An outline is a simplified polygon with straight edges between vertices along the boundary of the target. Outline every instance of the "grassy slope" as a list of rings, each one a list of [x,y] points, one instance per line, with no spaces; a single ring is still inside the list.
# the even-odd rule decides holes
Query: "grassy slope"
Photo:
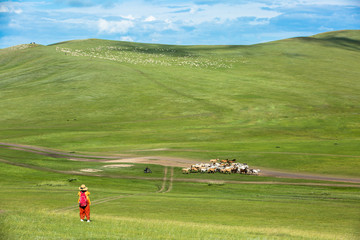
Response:
[[[20,50],[0,49],[0,87],[1,91],[0,108],[1,141],[31,144],[68,150],[84,151],[121,152],[139,149],[170,148],[179,150],[175,152],[156,152],[160,155],[173,155],[191,157],[203,160],[216,157],[237,158],[257,166],[286,169],[296,171],[307,171],[354,176],[358,176],[359,115],[359,31],[346,31],[319,35],[308,38],[297,38],[249,46],[183,46],[149,45],[92,39],[88,40],[64,42],[50,46],[38,46]],[[283,152],[330,154],[335,156],[317,155],[280,154]],[[346,158],[337,155],[354,155]],[[334,168],[334,161],[340,166]],[[96,57],[73,55],[92,55]]]
[[[155,154],[183,156],[206,160],[215,157],[236,157],[255,165],[294,170],[358,176],[358,157],[346,157],[322,155],[290,155],[283,152],[353,155],[359,156],[358,147],[358,48],[359,31],[322,34],[313,38],[301,38],[251,46],[159,46],[97,40],[73,41],[50,46],[39,46],[16,51],[7,49],[0,50],[0,141],[32,144],[73,151],[126,152],[137,149],[170,148],[177,151],[160,151]],[[140,175],[144,165],[136,165],[132,168],[106,169],[102,167],[104,163],[76,162],[7,149],[0,148],[0,159],[41,168],[37,170],[0,163],[0,239],[271,239],[356,239],[359,234],[359,188],[311,186],[214,184],[175,182],[170,193],[157,193],[163,182],[75,175],[51,172],[45,169],[76,171],[83,168],[103,169],[103,175]],[[92,224],[80,223],[76,207],[70,208],[76,201],[76,190],[81,183],[88,185],[92,193]],[[79,49],[95,48],[105,46],[94,52],[99,54],[97,58],[79,57],[60,51],[66,48]],[[254,182],[255,176],[235,176],[209,175],[205,178],[239,179]],[[162,177],[163,166],[152,166],[153,177]],[[176,170],[174,178],[200,178],[200,175],[182,176]],[[123,57],[123,62],[101,59],[107,53],[107,58]],[[101,203],[102,198],[124,196],[115,200]],[[271,181],[271,178],[257,177],[258,181]],[[164,62],[172,62],[172,66],[163,67]],[[122,48],[110,51],[106,46]],[[149,63],[152,58],[158,60],[157,64]],[[154,155],[154,151],[141,153]],[[54,211],[63,207],[66,211]]]

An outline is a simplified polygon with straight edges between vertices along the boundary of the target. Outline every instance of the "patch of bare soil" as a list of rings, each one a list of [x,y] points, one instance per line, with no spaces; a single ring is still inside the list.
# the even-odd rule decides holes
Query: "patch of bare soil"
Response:
[[[131,164],[112,164],[110,165],[105,165],[102,167],[107,168],[122,168],[135,166]]]
[[[85,172],[99,172],[103,171],[99,169],[94,169],[89,168],[85,169],[81,169],[80,171]]]
[[[143,157],[125,158],[114,160],[108,160],[103,162],[112,163],[133,163],[148,164],[152,164],[165,166],[178,167],[184,167],[189,166],[193,164],[198,163],[197,161],[188,159],[171,157],[153,156],[145,156]]]
[[[133,150],[133,152],[142,152],[146,151],[147,152],[151,152],[156,151],[154,152],[159,151],[169,151],[172,149],[166,148],[155,148],[157,149],[153,149],[141,150]]]

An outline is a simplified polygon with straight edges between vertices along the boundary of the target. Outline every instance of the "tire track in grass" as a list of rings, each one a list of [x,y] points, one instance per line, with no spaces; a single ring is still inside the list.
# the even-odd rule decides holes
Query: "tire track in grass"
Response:
[[[168,169],[169,168],[165,167],[164,172],[164,176],[162,185],[161,189],[156,192],[159,193],[167,193],[171,191],[172,190],[174,178],[173,179],[174,173],[174,167],[171,168],[170,173],[170,177],[169,181],[167,176],[168,170]],[[168,187],[167,185],[168,183]]]
[[[162,193],[167,193],[171,191],[173,186],[173,179],[174,171],[174,167],[171,168],[170,180],[168,190],[167,190],[164,192]]]
[[[121,195],[110,197],[103,198],[95,200],[94,199],[91,203],[91,207],[93,205],[101,204],[112,201],[120,199],[129,197],[147,195],[151,193],[138,193],[140,194]],[[156,193],[165,193],[170,192],[172,188],[172,184],[174,172],[174,168],[171,168],[170,184],[168,188],[165,192],[162,192],[165,190],[167,179],[167,175],[168,169],[166,166],[164,169],[164,176],[162,180],[163,181],[161,189],[156,192]],[[70,207],[60,208],[53,211],[55,212],[62,212],[74,210],[78,207],[77,203],[76,205],[68,206]]]
[[[167,177],[167,173],[168,169],[166,166],[164,169],[164,174],[163,181],[161,189],[156,192],[158,193],[162,193],[160,192],[164,191],[166,183]]]

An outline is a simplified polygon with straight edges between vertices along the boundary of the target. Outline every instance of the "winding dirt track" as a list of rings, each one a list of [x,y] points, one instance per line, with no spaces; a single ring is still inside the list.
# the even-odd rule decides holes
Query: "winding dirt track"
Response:
[[[239,184],[293,185],[318,186],[326,186],[349,187],[353,187],[360,188],[360,179],[348,178],[343,178],[310,174],[305,174],[291,173],[275,170],[267,170],[262,169],[262,175],[283,178],[293,178],[314,180],[335,181],[332,183],[295,183],[271,181],[265,182],[251,181],[233,181],[229,180],[225,181],[217,181],[206,179],[185,179],[178,178],[174,179],[174,167],[186,167],[199,161],[182,158],[153,156],[137,157],[129,155],[106,156],[92,155],[76,154],[72,152],[69,153],[51,149],[35,146],[7,143],[0,142],[0,148],[12,149],[13,150],[29,152],[45,156],[56,158],[65,158],[72,161],[97,162],[110,163],[136,163],[155,164],[165,166],[163,178],[146,177],[138,176],[122,176],[76,171],[69,171],[59,170],[6,160],[0,158],[0,162],[11,165],[44,171],[66,174],[113,178],[133,179],[159,181],[162,181],[162,185],[160,189],[154,193],[168,193],[172,190],[173,182],[189,182],[208,183],[213,182]],[[104,204],[108,202],[130,197],[152,194],[152,193],[140,193],[138,194],[123,194],[115,196],[98,199],[92,201],[92,205]],[[77,209],[78,205],[74,205],[66,207],[53,210],[59,213],[66,211],[69,211]],[[347,182],[352,184],[340,184],[335,182]],[[170,177],[168,177],[168,167],[171,167],[170,173]]]
[[[155,164],[169,167],[187,167],[192,164],[198,163],[198,161],[189,159],[181,158],[157,156],[133,157],[130,155],[102,156],[96,155],[89,155],[69,153],[42,147],[0,142],[0,147],[21,151],[24,151],[51,157],[58,158],[65,158],[74,161],[99,162],[110,163],[136,163]],[[265,169],[261,168],[261,176],[268,176],[280,178],[289,178],[313,180],[354,183],[360,183],[360,179],[358,178],[338,177],[315,174],[294,173],[275,170]],[[22,163],[17,163],[1,159],[0,162],[19,166],[53,172],[69,174],[83,175],[104,177],[123,178],[132,178],[148,180],[165,180],[158,178],[136,177],[123,177],[90,173],[75,171],[63,171],[41,167],[29,165]],[[171,179],[170,184],[174,181],[205,182],[212,181],[205,179],[173,179],[173,168],[171,170]],[[223,181],[230,183],[240,183],[244,184],[248,183],[257,184],[286,184],[279,182],[252,182],[230,181]],[[323,185],[319,183],[300,183],[302,184],[291,183],[295,185]],[[326,185],[355,186],[360,186],[356,185],[341,184],[328,184]],[[167,174],[165,171],[164,177],[165,179]],[[306,152],[304,155],[308,155]]]

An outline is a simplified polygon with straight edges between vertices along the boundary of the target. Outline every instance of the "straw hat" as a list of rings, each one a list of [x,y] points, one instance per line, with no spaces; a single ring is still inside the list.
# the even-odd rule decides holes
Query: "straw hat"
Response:
[[[87,191],[88,189],[83,183],[79,188],[80,191]]]

